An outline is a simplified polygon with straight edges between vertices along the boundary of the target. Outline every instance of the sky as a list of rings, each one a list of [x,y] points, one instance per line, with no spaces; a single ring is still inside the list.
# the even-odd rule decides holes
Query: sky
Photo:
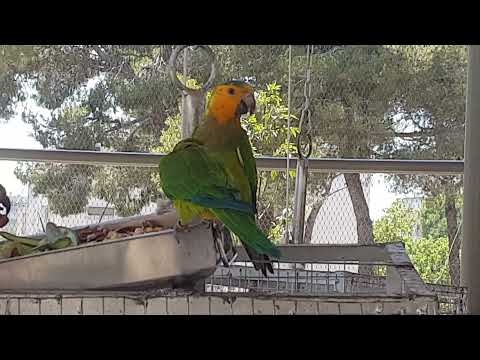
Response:
[[[42,148],[41,144],[37,142],[34,138],[30,136],[31,132],[31,126],[24,123],[19,116],[13,118],[6,123],[0,120],[0,136],[1,142],[0,147],[7,148],[39,149]],[[8,194],[19,194],[25,191],[24,187],[14,174],[14,170],[17,164],[16,162],[10,161],[0,161],[0,182],[6,189]]]

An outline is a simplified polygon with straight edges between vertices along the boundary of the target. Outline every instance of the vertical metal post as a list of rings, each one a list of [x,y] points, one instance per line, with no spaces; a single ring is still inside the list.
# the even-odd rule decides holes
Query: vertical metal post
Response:
[[[469,48],[469,55],[466,102],[465,153],[464,182],[464,208],[463,223],[464,237],[461,250],[461,283],[468,288],[467,293],[467,308],[470,313],[475,314],[480,314],[480,141],[478,140],[480,137],[480,46],[472,44]]]
[[[289,219],[290,213],[290,175],[290,149],[291,127],[291,86],[292,52],[292,45],[289,45],[288,75],[288,93],[287,106],[288,110],[287,119],[287,149],[286,184],[286,203],[285,210],[286,208],[285,227],[285,234],[283,242],[287,244],[290,240],[290,223]]]
[[[308,177],[308,159],[312,152],[311,121],[310,100],[312,87],[311,82],[312,52],[313,48],[310,44],[307,48],[307,61],[306,76],[304,86],[304,104],[300,118],[299,129],[300,131],[297,138],[297,146],[298,158],[296,175],[295,194],[294,220],[293,229],[293,242],[297,244],[304,243],[305,206],[306,204],[306,192]],[[301,139],[306,137],[308,141],[306,152],[301,143]]]
[[[182,137],[183,139],[187,138],[191,136],[195,128],[201,120],[205,112],[205,105],[206,95],[205,91],[201,90],[189,90],[183,90],[183,102],[182,111],[183,115],[182,126]]]
[[[305,215],[306,195],[308,176],[308,158],[299,158],[297,164],[295,190],[294,224],[293,225],[293,242],[296,244],[300,244],[304,242],[304,233]]]
[[[182,92],[182,139],[189,138],[200,121],[205,111],[205,91],[201,90],[185,89]],[[185,87],[187,87],[188,71],[188,55],[189,49],[185,48],[183,51],[184,56],[183,59],[183,72]]]

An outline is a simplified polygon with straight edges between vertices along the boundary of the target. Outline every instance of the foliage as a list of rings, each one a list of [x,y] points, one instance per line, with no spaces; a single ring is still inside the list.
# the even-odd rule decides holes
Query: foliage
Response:
[[[431,283],[449,284],[448,257],[448,238],[445,236],[436,237],[432,236],[437,230],[431,233],[424,233],[423,237],[419,239],[413,239],[413,228],[419,219],[424,224],[429,224],[428,230],[434,228],[431,224],[433,219],[441,217],[441,215],[430,210],[426,211],[417,209],[413,210],[408,208],[401,200],[396,200],[382,218],[374,223],[374,234],[376,242],[381,243],[399,241],[403,242],[407,252],[414,266],[424,281]]]

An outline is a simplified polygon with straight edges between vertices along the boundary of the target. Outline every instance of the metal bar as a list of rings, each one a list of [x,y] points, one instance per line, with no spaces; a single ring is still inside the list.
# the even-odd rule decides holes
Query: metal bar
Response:
[[[232,277],[217,277],[206,282],[218,286],[226,286],[231,282],[233,287],[248,289],[253,289],[257,292],[264,292],[271,293],[272,290],[268,287],[268,282],[276,282],[276,291],[286,293],[288,292],[296,294],[300,293],[311,295],[318,295],[328,293],[329,286],[328,273],[324,272],[317,272],[316,282],[310,285],[304,277],[295,277],[294,281],[298,285],[293,290],[292,283],[286,281],[288,273],[292,272],[285,270],[277,270],[280,274],[280,280],[258,277],[253,274],[248,276],[246,282],[242,277],[238,268],[231,268]],[[336,290],[335,293],[354,294],[368,294],[372,295],[376,293],[380,295],[385,294],[385,291],[379,282],[376,288],[359,287],[351,291],[341,291],[345,289]],[[339,276],[348,278],[355,277],[355,274],[345,273]],[[309,287],[312,289],[310,292]]]
[[[468,288],[467,299],[467,306],[471,314],[480,314],[480,277],[478,276],[480,268],[480,262],[478,257],[480,256],[480,224],[479,220],[480,212],[480,144],[478,140],[480,133],[480,105],[479,101],[480,95],[480,46],[472,44],[469,48],[469,56],[467,85],[466,108],[465,147],[465,168],[464,191],[464,207],[463,226],[464,234],[461,252],[461,283]]]
[[[463,174],[464,168],[464,162],[460,160],[388,160],[366,159],[327,159],[309,158],[309,172],[320,173],[379,173],[412,174],[459,175]],[[22,161],[49,162],[94,165],[135,166],[148,167],[157,167],[160,159],[164,156],[163,154],[126,152],[105,152],[78,150],[57,150],[0,148],[0,160],[11,161]],[[257,169],[266,171],[277,170],[285,170],[287,165],[287,159],[283,157],[257,157]],[[296,167],[297,158],[290,158],[290,168]]]
[[[364,245],[360,246],[356,245],[329,245],[318,244],[314,245],[310,244],[296,244],[294,245],[279,245],[278,247],[282,254],[280,261],[284,262],[286,261],[306,263],[304,262],[325,263],[331,262],[334,263],[346,263],[351,261],[354,265],[358,265],[358,262],[379,265],[389,265],[393,264],[384,244],[380,245]],[[238,254],[236,262],[241,262],[250,261],[243,247],[236,247]]]
[[[425,284],[411,262],[406,252],[405,246],[401,243],[391,243],[384,246],[391,260],[395,267],[387,267],[387,285],[396,285],[398,291],[402,292],[402,286],[406,286],[406,289],[409,294],[415,294],[429,296],[433,295],[433,293]],[[398,281],[397,284],[391,284],[389,280]],[[389,274],[389,270],[391,270],[396,274]],[[393,280],[389,277],[393,275]]]
[[[308,180],[308,169],[309,161],[306,157],[297,162],[297,172],[295,188],[294,218],[293,231],[293,243],[298,244],[304,243],[304,229],[305,217],[306,195]]]
[[[200,122],[204,115],[205,111],[205,105],[206,95],[203,90],[189,90],[183,92],[183,100],[182,133],[182,139],[188,138],[192,135],[194,130]]]

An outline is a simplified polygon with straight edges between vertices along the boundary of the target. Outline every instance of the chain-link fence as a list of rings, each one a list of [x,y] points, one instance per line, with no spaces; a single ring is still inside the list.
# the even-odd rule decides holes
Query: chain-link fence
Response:
[[[138,152],[168,152],[181,137],[181,93],[168,76],[168,62],[174,46],[65,45],[61,46],[0,46],[0,122],[3,147],[18,147]],[[419,46],[339,46],[313,45],[311,49],[309,104],[313,158],[402,159],[450,160],[463,158],[465,96],[467,53],[466,46],[439,45]],[[461,242],[462,180],[460,176],[330,173],[311,172],[308,178],[304,239],[308,243],[371,243],[375,241],[404,241],[418,271],[428,283],[459,285],[459,251]],[[0,162],[0,180],[13,204],[5,230],[19,234],[40,232],[47,221],[72,226],[154,211],[161,193],[155,168],[87,165]],[[256,86],[257,114],[242,120],[258,156],[297,157],[296,143],[302,109],[305,105],[305,82],[307,70],[307,46],[212,45],[217,64],[215,83],[233,79],[246,79]],[[295,183],[295,167],[273,171],[260,170],[258,222],[273,240],[286,243],[292,236]],[[206,82],[210,74],[210,63],[202,49],[191,48],[177,59],[178,76],[193,87]]]
[[[322,174],[312,172],[309,177],[304,238],[305,243],[320,244],[358,244],[360,239],[368,239],[367,245],[377,242],[404,241],[414,264],[424,280],[431,283],[459,285],[459,252],[461,241],[461,208],[458,204],[450,211],[455,211],[456,221],[452,224],[444,214],[445,208],[444,198],[426,200],[421,197],[411,196],[400,197],[384,210],[385,180],[386,176],[377,174],[361,174],[359,178],[366,201],[368,219],[376,218],[369,227],[359,227],[357,217],[363,215],[354,207],[344,174]],[[72,227],[110,220],[136,214],[153,213],[162,202],[158,197],[159,186],[156,182],[157,172],[156,168],[136,167],[47,164],[18,162],[15,169],[44,166],[43,182],[56,191],[46,195],[37,195],[33,183],[28,183],[18,192],[9,194],[12,205],[7,226],[3,230],[20,235],[27,235],[42,232],[47,221],[58,225]],[[285,211],[285,171],[259,171],[260,179],[258,223],[271,239],[278,243],[284,243],[293,221],[290,212]],[[136,173],[130,184],[136,191],[123,190],[115,186],[114,179],[120,179]],[[104,177],[104,181],[91,182],[87,179],[97,173],[97,179]],[[73,178],[64,178],[61,171],[68,171]],[[151,190],[144,185],[151,182]],[[2,175],[13,177],[13,173]],[[83,188],[78,184],[89,184]],[[289,203],[293,204],[293,196]]]

